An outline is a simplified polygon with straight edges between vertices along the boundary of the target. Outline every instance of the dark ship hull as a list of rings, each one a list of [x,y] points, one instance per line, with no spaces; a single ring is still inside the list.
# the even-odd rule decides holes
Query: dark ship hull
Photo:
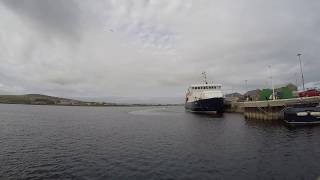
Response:
[[[206,113],[211,113],[222,114],[224,111],[224,98],[212,98],[208,99],[204,99],[191,102],[186,102],[185,105],[186,110],[193,112]]]

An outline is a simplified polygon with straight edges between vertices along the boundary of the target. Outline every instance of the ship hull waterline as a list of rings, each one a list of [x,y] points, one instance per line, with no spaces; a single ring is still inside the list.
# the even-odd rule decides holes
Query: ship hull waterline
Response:
[[[224,98],[211,98],[207,99],[203,99],[191,102],[186,102],[185,105],[185,109],[190,112],[198,113],[213,114],[222,114],[224,111]]]

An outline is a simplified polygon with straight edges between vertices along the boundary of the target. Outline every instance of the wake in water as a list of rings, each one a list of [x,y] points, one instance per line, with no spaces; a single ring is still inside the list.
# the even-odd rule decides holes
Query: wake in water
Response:
[[[139,110],[137,110],[129,112],[130,114],[139,115],[166,115],[174,113],[180,113],[185,112],[177,109],[176,109],[168,107],[157,107],[155,108],[151,108]]]

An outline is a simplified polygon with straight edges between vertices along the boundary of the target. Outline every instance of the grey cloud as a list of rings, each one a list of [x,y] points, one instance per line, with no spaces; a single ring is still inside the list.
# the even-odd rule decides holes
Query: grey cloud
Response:
[[[69,96],[132,96],[154,96],[183,95],[187,86],[201,81],[201,72],[206,70],[210,81],[224,84],[226,90],[244,91],[244,80],[248,79],[248,87],[254,89],[269,86],[268,66],[272,65],[272,75],[276,84],[291,82],[295,83],[295,74],[299,74],[297,53],[302,53],[306,82],[319,81],[320,53],[320,38],[318,34],[320,27],[320,2],[291,0],[278,1],[218,0],[173,0],[102,1],[24,0],[2,0],[0,4],[1,11],[0,22],[0,72],[5,75],[0,79],[3,89],[25,92],[38,92]],[[63,38],[42,38],[41,33]],[[66,37],[77,39],[81,38],[81,41],[65,41]]]
[[[80,10],[77,3],[72,0],[53,0],[55,1],[49,0],[2,0],[1,2],[23,18],[29,18],[30,20],[38,25],[37,27],[48,33],[49,31],[55,35],[57,34],[62,35],[65,37],[73,37],[79,38],[79,34],[81,26],[80,21],[79,14],[80,16]]]

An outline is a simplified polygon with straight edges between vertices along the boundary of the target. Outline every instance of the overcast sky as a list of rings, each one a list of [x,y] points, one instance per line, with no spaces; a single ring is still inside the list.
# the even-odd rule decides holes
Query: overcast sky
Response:
[[[242,91],[247,79],[249,88],[262,88],[270,85],[269,74],[272,74],[275,84],[296,82],[296,76],[300,78],[298,59],[296,54],[301,52],[306,82],[319,81],[320,55],[320,1],[316,0],[192,0],[112,0],[108,1],[94,0],[0,0],[0,94],[41,93],[67,97],[96,96],[183,96],[188,86],[201,81],[201,72],[206,71],[210,81],[223,84],[227,92],[231,89]],[[271,64],[271,70],[267,69]]]

